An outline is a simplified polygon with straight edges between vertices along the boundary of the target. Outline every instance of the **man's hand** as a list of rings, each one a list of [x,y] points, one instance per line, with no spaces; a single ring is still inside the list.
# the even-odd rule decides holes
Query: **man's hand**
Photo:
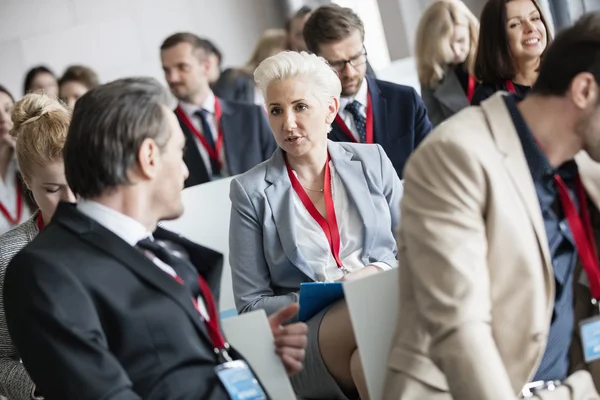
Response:
[[[268,318],[274,338],[276,353],[280,356],[289,377],[302,370],[305,357],[305,351],[307,343],[307,334],[308,328],[306,324],[299,322],[283,326],[284,323],[294,317],[299,312],[299,306],[296,302],[279,310]]]

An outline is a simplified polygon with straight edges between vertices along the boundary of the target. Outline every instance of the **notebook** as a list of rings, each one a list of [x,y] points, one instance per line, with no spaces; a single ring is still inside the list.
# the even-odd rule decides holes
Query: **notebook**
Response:
[[[344,297],[343,287],[341,282],[306,282],[301,284],[300,289],[299,302],[300,308],[298,316],[300,321],[306,321],[325,308]]]

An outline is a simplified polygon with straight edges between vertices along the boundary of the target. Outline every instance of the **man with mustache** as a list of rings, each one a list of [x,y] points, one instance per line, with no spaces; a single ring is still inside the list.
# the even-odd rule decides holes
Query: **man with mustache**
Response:
[[[191,33],[177,33],[165,39],[161,47],[161,61],[166,80],[173,94],[180,102],[175,111],[186,138],[186,145],[184,160],[189,170],[189,176],[185,183],[186,187],[204,183],[222,177],[235,175],[245,172],[270,157],[276,147],[275,142],[263,110],[260,106],[227,101],[217,98],[210,88],[210,79],[212,67],[210,56],[212,49],[210,43]]]
[[[317,8],[306,22],[303,32],[305,42],[310,51],[325,58],[336,72],[342,83],[342,90],[338,115],[332,125],[330,140],[380,144],[390,158],[399,177],[402,178],[403,168],[408,157],[432,129],[423,101],[413,88],[379,80],[367,75],[367,52],[364,45],[364,27],[360,18],[351,9],[332,4]]]

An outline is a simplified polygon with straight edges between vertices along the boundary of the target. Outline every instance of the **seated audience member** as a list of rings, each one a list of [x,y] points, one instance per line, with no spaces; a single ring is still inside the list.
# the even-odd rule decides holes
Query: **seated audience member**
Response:
[[[303,32],[304,26],[312,11],[312,8],[308,6],[302,6],[290,17],[286,23],[285,28],[287,35],[287,45],[289,50],[298,52],[303,51],[309,51],[304,40]]]
[[[410,155],[432,129],[423,101],[413,88],[375,79],[369,76],[365,77],[367,54],[364,44],[364,27],[360,18],[351,9],[332,4],[317,8],[305,24],[304,37],[308,47],[312,52],[325,58],[338,75],[342,86],[339,113],[334,122],[329,136],[331,140],[343,142],[375,143],[380,144],[392,162],[399,177],[402,178],[404,164]]]
[[[243,173],[270,157],[276,146],[263,109],[258,105],[232,102],[218,98],[209,87],[209,74],[211,70],[210,51],[205,41],[190,33],[177,33],[165,39],[161,47],[161,60],[166,80],[174,96],[180,101],[175,111],[186,139],[184,159],[190,173],[185,183],[186,187],[192,186],[223,177]]]
[[[479,106],[467,108],[441,125],[413,155],[405,168],[405,192],[401,203],[402,221],[398,234],[400,273],[398,324],[389,359],[385,400],[503,400],[522,398],[565,400],[600,400],[593,383],[600,384],[597,343],[600,284],[599,260],[596,246],[600,224],[600,49],[600,12],[584,16],[572,27],[561,32],[545,54],[535,86],[522,102],[516,94],[497,93]]]
[[[268,161],[233,179],[231,186],[230,260],[236,306],[241,313],[263,308],[269,315],[284,306],[297,302],[300,283],[310,281],[328,282],[358,279],[396,266],[396,249],[393,231],[399,222],[399,203],[402,193],[402,184],[394,172],[393,165],[380,146],[327,141],[327,134],[338,111],[341,86],[338,77],[322,58],[303,52],[283,52],[264,61],[255,72],[256,81],[265,96],[270,124],[279,147]],[[365,399],[366,389],[361,365],[345,302],[340,301],[318,313],[308,321],[309,333],[305,370],[291,379],[298,396],[314,399],[343,399],[357,391]]]
[[[79,98],[88,91],[99,85],[99,79],[96,73],[88,67],[77,65],[72,66],[68,67],[59,81],[59,97],[72,109]]]
[[[482,12],[477,54],[475,64],[475,74],[480,83],[472,99],[471,105],[478,105],[497,91],[505,91],[515,94],[522,98],[527,94],[537,79],[540,62],[543,58],[546,48],[552,41],[550,29],[537,0],[488,0]]]
[[[421,95],[427,109],[428,117],[434,126],[438,125],[451,116],[465,107],[469,106],[477,85],[474,75],[474,66],[479,30],[479,23],[477,19],[463,2],[459,0],[436,0],[425,11],[418,25],[416,40],[416,54],[417,68],[421,85]]]
[[[74,202],[75,198],[67,185],[62,157],[62,150],[66,137],[71,116],[66,107],[57,100],[44,95],[31,93],[15,104],[12,118],[14,123],[11,133],[15,138],[18,164],[25,183],[30,190],[39,208],[27,221],[0,236],[0,292],[1,292],[6,269],[11,259],[37,235],[42,228],[48,224],[53,215],[59,201]],[[16,400],[26,400],[34,398],[34,385],[21,362],[9,335],[0,293],[0,395]]]
[[[25,95],[31,92],[42,94],[45,94],[51,97],[58,97],[58,84],[57,79],[53,72],[48,68],[44,66],[38,66],[29,70],[25,77],[24,86],[24,93]]]
[[[219,79],[221,74],[222,58],[222,54],[213,42],[205,38],[201,39],[205,44],[205,48],[208,54],[207,58],[210,65],[207,73],[208,77],[209,84],[211,87],[217,83]]]
[[[11,118],[11,114],[14,103],[14,99],[8,90],[4,87],[0,85],[0,234],[25,221],[30,217],[30,209],[25,198],[26,191],[19,173],[17,162],[15,156],[15,140],[10,136],[10,131],[13,125]]]
[[[259,39],[249,60],[243,68],[239,69],[229,69],[223,72],[219,81],[213,89],[215,93],[218,97],[226,100],[251,103],[263,106],[264,101],[259,89],[255,86],[253,76],[254,71],[259,64],[265,59],[286,49],[286,34],[284,30],[280,29],[267,29]]]
[[[64,148],[65,173],[69,185],[80,198],[77,204],[59,203],[50,224],[8,264],[4,283],[4,307],[9,331],[25,367],[42,395],[49,399],[145,399],[231,399],[217,375],[217,367],[226,360],[243,358],[223,338],[216,309],[223,259],[221,254],[193,243],[180,236],[157,227],[157,222],[179,217],[182,213],[181,193],[188,171],[182,159],[186,139],[170,106],[170,96],[156,80],[148,78],[120,79],[91,90],[79,99],[75,108]],[[270,317],[277,351],[290,374],[301,369],[306,341],[305,324],[280,325],[295,315],[298,306],[289,306]]]

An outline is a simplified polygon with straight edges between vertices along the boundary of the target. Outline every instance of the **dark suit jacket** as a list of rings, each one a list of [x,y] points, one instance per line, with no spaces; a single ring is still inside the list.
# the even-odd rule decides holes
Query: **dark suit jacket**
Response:
[[[439,83],[437,87],[433,88],[421,85],[421,95],[426,106],[429,119],[435,127],[459,111],[469,106],[469,102],[467,96],[455,71],[452,69],[448,70],[443,80]]]
[[[160,269],[142,253],[96,222],[76,210],[75,206],[61,203],[51,223],[11,261],[7,269],[4,288],[4,304],[9,331],[26,368],[41,394],[47,399],[73,400],[190,399],[229,399],[213,370],[218,362],[205,326],[184,287]],[[218,297],[223,258],[221,254],[193,243],[175,234],[159,228],[154,237],[173,242],[187,249],[190,259]],[[239,358],[239,354],[232,349],[232,357]]]
[[[248,74],[242,70],[229,68],[231,69],[224,70],[219,79],[215,84],[212,91],[220,98],[229,101],[233,101],[254,104],[255,86],[253,76]]]
[[[476,89],[471,102],[471,105],[475,106],[479,106],[485,100],[491,97],[495,93],[499,91],[503,91],[507,92],[509,91],[505,83],[500,84],[486,83],[482,83]],[[531,90],[531,87],[521,85],[512,83],[515,88],[517,97],[521,99],[525,98],[526,94]]]
[[[409,156],[431,130],[432,126],[428,118],[426,109],[421,98],[413,88],[379,80],[367,76],[368,89],[371,96],[374,122],[374,141],[382,146],[387,155],[391,160],[398,175],[401,179],[404,166]],[[332,141],[351,141],[340,127],[334,121],[329,137]]]
[[[277,146],[263,108],[257,105],[232,102],[220,99],[223,114],[220,121],[224,137],[224,148],[228,171],[230,175],[236,175],[247,171],[256,165],[270,158]],[[189,170],[189,176],[185,183],[185,188],[210,181],[209,175],[201,155],[194,135],[180,119],[180,124],[186,137],[186,149],[184,155],[184,160]]]

